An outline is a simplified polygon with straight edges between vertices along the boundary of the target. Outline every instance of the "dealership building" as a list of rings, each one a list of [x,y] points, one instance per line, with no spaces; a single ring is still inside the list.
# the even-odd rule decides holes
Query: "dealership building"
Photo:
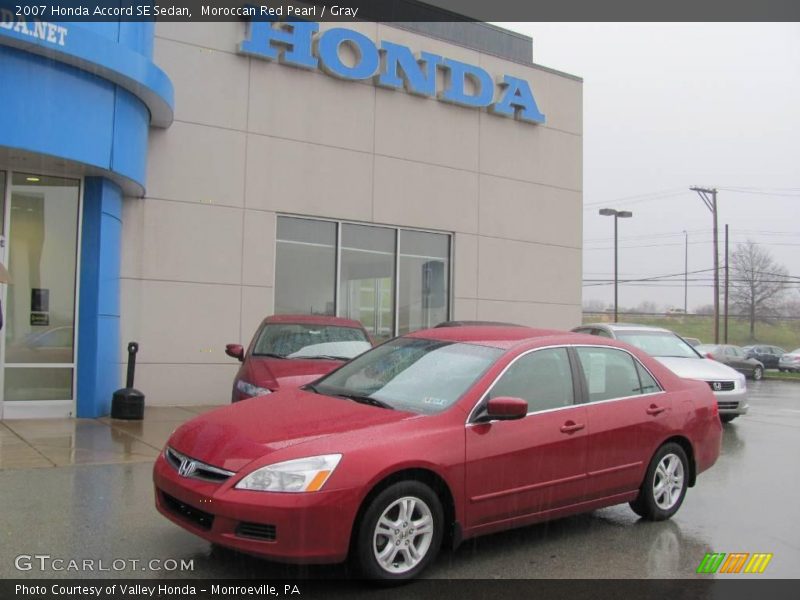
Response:
[[[128,341],[139,342],[135,385],[153,406],[227,403],[238,363],[224,354],[225,343],[248,343],[261,319],[275,313],[335,315],[358,319],[378,341],[447,320],[495,320],[566,329],[580,323],[582,230],[582,80],[533,63],[532,39],[485,23],[280,23],[237,21],[210,23],[49,23],[0,11],[0,70],[4,83],[0,101],[0,259],[8,268],[11,282],[1,285],[4,322],[0,344],[0,418],[108,415],[112,392],[123,385]]]

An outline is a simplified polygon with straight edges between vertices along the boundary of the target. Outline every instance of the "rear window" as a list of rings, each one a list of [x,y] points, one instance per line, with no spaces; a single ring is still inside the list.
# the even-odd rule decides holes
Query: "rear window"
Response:
[[[328,325],[279,323],[281,324],[267,324],[260,332],[253,351],[253,356],[274,356],[286,358],[336,358],[349,360],[372,347],[364,331],[358,328]]]

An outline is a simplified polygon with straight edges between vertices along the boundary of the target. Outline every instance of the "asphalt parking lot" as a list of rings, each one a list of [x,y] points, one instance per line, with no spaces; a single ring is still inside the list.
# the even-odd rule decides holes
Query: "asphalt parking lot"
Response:
[[[706,552],[761,552],[775,555],[761,578],[797,578],[800,574],[800,520],[796,517],[800,494],[797,461],[800,456],[800,385],[788,381],[749,382],[751,413],[725,426],[722,457],[711,470],[701,475],[674,519],[660,523],[641,522],[626,505],[465,542],[457,551],[444,551],[425,577],[434,578],[692,578]],[[0,470],[0,578],[125,577],[171,578],[194,577],[225,579],[255,577],[282,578],[341,578],[349,575],[343,566],[306,567],[281,565],[217,549],[166,521],[153,508],[150,461],[146,458],[141,462]],[[45,555],[66,559],[139,560],[121,571],[93,572],[42,570],[34,563],[27,572],[16,569],[18,555]],[[152,559],[193,560],[192,571],[143,571],[141,564]]]

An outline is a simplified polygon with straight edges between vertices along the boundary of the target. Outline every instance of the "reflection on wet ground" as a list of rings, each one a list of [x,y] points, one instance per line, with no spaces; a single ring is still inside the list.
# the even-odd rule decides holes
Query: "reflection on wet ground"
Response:
[[[34,419],[0,421],[0,469],[20,469],[88,464],[152,462],[173,430],[181,423],[214,407],[198,406],[194,407],[146,407],[143,421],[127,421],[107,418],[95,419]]]
[[[716,465],[698,478],[677,515],[670,521],[655,523],[641,521],[624,505],[468,541],[454,551],[444,551],[425,576],[445,579],[542,578],[693,578],[706,552],[772,552],[774,557],[763,575],[746,577],[800,577],[800,521],[794,516],[800,500],[796,461],[800,453],[800,385],[766,381],[750,384],[751,413],[725,426],[722,455]],[[100,462],[111,453],[123,457],[118,464],[75,464],[62,468],[0,469],[0,534],[14,543],[0,543],[0,577],[79,577],[100,576],[300,579],[341,579],[353,575],[346,566],[297,566],[272,563],[214,547],[165,520],[154,510],[150,463],[165,439],[178,423],[191,415],[187,409],[152,409],[144,422],[116,423],[72,421],[68,424],[7,422],[0,429],[2,447],[39,447],[28,459],[33,463],[44,459],[50,466],[68,454],[90,461],[90,455]],[[185,572],[124,571],[120,573],[18,572],[14,567],[15,555],[40,553],[65,558],[182,559],[193,560],[194,570]]]

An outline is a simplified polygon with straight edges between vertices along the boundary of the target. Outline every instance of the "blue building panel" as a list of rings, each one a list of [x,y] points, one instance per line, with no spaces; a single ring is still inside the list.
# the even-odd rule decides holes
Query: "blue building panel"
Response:
[[[151,126],[168,127],[173,116],[173,88],[168,76],[152,62],[154,22],[49,23],[12,16],[7,10],[0,19],[0,73],[4,83],[0,97],[0,147],[64,160],[81,172],[84,168],[101,176],[85,177],[83,197],[79,303],[78,350],[76,373],[78,417],[96,417],[109,414],[112,392],[120,386],[120,256],[123,195],[143,195],[146,178],[148,132]]]

